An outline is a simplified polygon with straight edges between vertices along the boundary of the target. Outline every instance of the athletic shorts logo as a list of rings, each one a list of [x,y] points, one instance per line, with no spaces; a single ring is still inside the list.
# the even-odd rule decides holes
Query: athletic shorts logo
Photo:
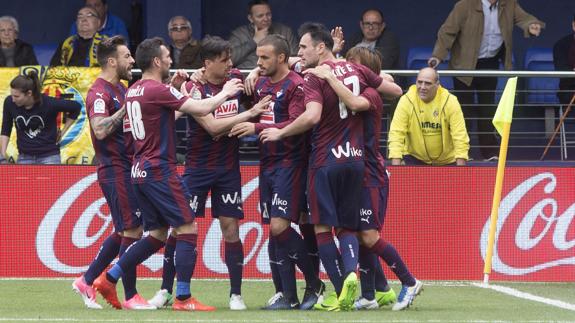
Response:
[[[235,192],[233,195],[229,193],[221,195],[222,201],[225,204],[241,204],[242,202],[239,192]]]

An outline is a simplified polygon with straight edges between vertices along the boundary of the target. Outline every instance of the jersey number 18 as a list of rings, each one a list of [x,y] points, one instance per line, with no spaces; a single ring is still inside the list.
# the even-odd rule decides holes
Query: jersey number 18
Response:
[[[127,101],[126,106],[128,117],[132,127],[132,134],[135,140],[143,140],[145,137],[145,132],[144,125],[142,119],[141,107],[138,101]]]

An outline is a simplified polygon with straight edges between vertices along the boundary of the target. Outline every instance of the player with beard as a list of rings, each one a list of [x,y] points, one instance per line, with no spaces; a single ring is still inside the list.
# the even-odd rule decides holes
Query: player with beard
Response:
[[[245,310],[246,306],[241,295],[244,256],[242,243],[239,236],[239,220],[243,218],[241,195],[241,178],[239,166],[239,143],[237,138],[231,138],[225,135],[234,125],[258,116],[265,108],[270,101],[270,97],[265,98],[249,110],[238,113],[242,92],[238,92],[223,103],[212,113],[205,116],[193,116],[188,118],[187,151],[184,179],[192,197],[191,206],[197,217],[204,217],[208,192],[212,192],[212,216],[218,219],[225,242],[225,260],[230,277],[230,293],[229,306],[231,310]],[[242,80],[240,70],[232,69],[230,43],[218,37],[207,37],[202,41],[200,53],[205,69],[202,77],[206,83],[189,82],[185,85],[192,98],[196,100],[217,95],[227,81],[233,79]],[[168,261],[163,264],[162,287],[149,302],[159,307],[170,301],[174,277],[173,262]],[[175,249],[173,241],[177,239],[177,235],[172,234],[168,240],[164,255],[167,260],[173,259]]]
[[[379,233],[382,229],[386,212],[389,189],[389,178],[384,159],[379,150],[379,139],[381,131],[381,121],[383,110],[383,102],[380,95],[373,88],[368,88],[360,95],[355,95],[335,77],[331,68],[327,64],[305,71],[326,80],[350,110],[361,113],[364,120],[365,168],[365,174],[360,213],[359,238],[361,243],[360,254],[362,297],[354,304],[356,309],[377,309],[380,305],[389,304],[396,300],[395,292],[388,287],[377,256],[381,257],[402,283],[402,289],[393,310],[402,310],[409,307],[415,298],[422,290],[422,283],[413,277],[395,247],[381,238]],[[356,47],[351,49],[346,56],[349,62],[365,65],[375,72],[381,71],[381,58],[378,52],[365,48]],[[383,277],[375,280],[376,273]],[[382,281],[376,286],[376,280]]]
[[[276,142],[260,143],[260,173],[259,177],[260,205],[262,212],[262,221],[270,225],[269,257],[278,268],[281,284],[281,295],[273,300],[265,309],[275,310],[288,309],[310,309],[322,294],[325,286],[318,277],[302,236],[291,227],[291,223],[300,224],[300,213],[306,209],[305,192],[308,152],[307,154],[308,139],[307,132]],[[230,134],[241,137],[258,133],[267,128],[274,127],[280,129],[290,124],[305,110],[304,105],[303,80],[297,73],[290,71],[288,63],[289,53],[289,46],[285,38],[279,35],[270,35],[259,42],[256,50],[261,78],[257,82],[254,93],[255,101],[260,101],[263,97],[271,96],[272,100],[267,111],[261,115],[258,123],[245,122],[234,126]],[[296,289],[295,264],[301,269],[306,281],[306,291],[300,307]]]
[[[351,310],[358,292],[358,282],[356,272],[358,261],[358,243],[356,232],[359,226],[359,216],[362,182],[364,172],[363,131],[363,121],[360,115],[352,114],[345,105],[340,103],[338,98],[327,82],[310,74],[305,76],[304,90],[306,110],[293,122],[283,129],[267,128],[260,133],[261,142],[275,141],[307,131],[313,127],[311,143],[311,155],[309,160],[308,187],[308,202],[310,209],[310,222],[314,224],[321,260],[335,289],[335,293],[327,297],[324,302],[313,307],[322,310]],[[320,64],[328,64],[334,71],[335,75],[355,93],[359,94],[369,86],[381,92],[401,94],[394,83],[385,81],[378,75],[363,66],[336,61],[332,53],[333,41],[331,34],[322,24],[307,23],[300,28],[301,41],[298,55],[306,68],[314,67]],[[332,232],[335,227],[337,235],[340,244],[340,251],[336,247]]]
[[[175,111],[202,116],[209,113],[243,88],[239,81],[230,81],[225,85],[220,93],[211,98],[203,100],[192,100],[171,86],[163,84],[163,80],[168,78],[171,61],[169,51],[161,38],[145,39],[136,49],[136,63],[143,70],[142,79],[136,82],[128,89],[126,97],[126,111],[130,121],[134,143],[134,157],[132,162],[131,177],[139,204],[144,211],[143,216],[144,228],[150,234],[133,244],[112,268],[104,276],[100,276],[94,283],[94,287],[110,303],[117,302],[116,283],[123,275],[151,256],[164,245],[170,225],[178,235],[176,243],[176,257],[177,291],[172,310],[191,311],[212,311],[216,309],[201,303],[191,296],[190,284],[196,261],[197,225],[194,212],[190,206],[190,195],[176,170],[175,141]],[[183,83],[183,74],[172,79],[172,84]]]
[[[140,239],[142,232],[141,212],[136,199],[130,177],[131,160],[133,155],[133,140],[124,105],[126,86],[121,82],[132,80],[131,70],[135,62],[124,39],[119,35],[102,41],[98,46],[97,58],[102,71],[88,92],[86,102],[91,128],[91,135],[96,157],[99,163],[98,170],[98,181],[110,210],[115,230],[104,242],[85,274],[73,282],[73,289],[82,296],[85,304],[88,308],[102,308],[96,301],[96,293],[92,286],[94,281],[112,261],[117,255],[121,256],[132,243]],[[125,301],[121,304],[117,303],[111,304],[117,308],[137,309],[148,306],[136,291],[136,267],[125,273],[122,280],[125,292]]]

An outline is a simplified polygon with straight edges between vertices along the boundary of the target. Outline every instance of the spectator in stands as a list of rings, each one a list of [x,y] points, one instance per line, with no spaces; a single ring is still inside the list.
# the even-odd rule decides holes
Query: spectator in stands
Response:
[[[575,71],[575,14],[571,25],[574,32],[562,38],[556,42],[553,48],[553,59],[555,67],[555,70],[564,71]],[[575,78],[561,78],[559,85],[559,91],[557,95],[562,104],[568,104],[575,93]]]
[[[382,69],[397,69],[399,62],[399,56],[400,48],[398,39],[393,32],[388,30],[382,13],[379,9],[367,9],[362,15],[362,19],[358,22],[362,33],[358,33],[344,43],[343,56],[351,48],[356,46],[365,47],[376,50],[382,54]]]
[[[235,67],[240,68],[255,68],[257,60],[256,50],[257,43],[270,34],[279,34],[285,37],[288,41],[292,56],[296,56],[298,49],[298,41],[290,28],[282,24],[276,23],[272,23],[272,15],[271,8],[267,0],[251,0],[248,6],[248,19],[251,24],[238,27],[232,32],[229,40],[232,46],[232,60]]]
[[[99,43],[106,37],[98,33],[98,28],[100,21],[98,12],[93,7],[83,7],[78,11],[76,23],[78,32],[74,35],[67,38],[61,43],[51,59],[50,66],[79,66],[90,67],[99,66],[96,57],[96,49]]]
[[[169,47],[170,53],[172,60],[172,64],[171,68],[185,68],[196,69],[202,67],[202,61],[199,54],[201,46],[199,42],[192,38],[192,27],[190,21],[186,18],[182,16],[173,16],[168,23],[168,30],[171,43]]]
[[[78,102],[52,98],[41,93],[41,85],[36,71],[31,71],[26,75],[19,75],[10,82],[10,95],[4,100],[2,127],[0,135],[0,162],[5,162],[8,144],[13,124],[16,128],[18,155],[18,164],[57,164],[61,163],[59,140],[62,136],[77,118],[81,110],[81,106]],[[62,131],[58,130],[57,117],[60,111],[67,114],[66,123]]]
[[[457,2],[444,23],[439,29],[432,55],[428,62],[430,67],[437,67],[441,60],[446,59],[450,50],[451,58],[449,64],[449,69],[474,70],[499,70],[500,60],[508,71],[512,68],[512,33],[514,24],[523,29],[525,36],[538,36],[545,24],[524,11],[516,0],[462,0]],[[454,77],[454,88],[461,103],[466,106],[474,103],[474,97],[477,93],[479,108],[466,107],[466,117],[483,118],[477,122],[478,137],[481,153],[486,160],[497,160],[499,144],[491,120],[495,111],[495,92],[497,85],[497,77],[465,77]]]
[[[94,8],[97,12],[100,19],[100,23],[98,29],[98,33],[105,36],[110,37],[117,35],[122,35],[128,44],[129,42],[128,32],[125,24],[122,19],[116,16],[109,13],[108,10],[107,0],[86,0],[84,6]],[[74,35],[77,34],[77,24],[72,24],[70,31],[70,35]]]
[[[18,39],[19,27],[17,20],[13,17],[9,16],[2,16],[0,19],[0,67],[15,67],[27,65],[38,65],[37,59],[33,50],[32,46]]]
[[[400,165],[403,158],[404,164],[413,165],[447,165],[451,164],[464,165],[468,158],[469,140],[461,107],[456,97],[450,93],[440,85],[438,73],[432,68],[427,67],[420,70],[416,80],[416,84],[411,86],[405,95],[400,98],[392,120],[388,138],[389,158],[393,165]]]

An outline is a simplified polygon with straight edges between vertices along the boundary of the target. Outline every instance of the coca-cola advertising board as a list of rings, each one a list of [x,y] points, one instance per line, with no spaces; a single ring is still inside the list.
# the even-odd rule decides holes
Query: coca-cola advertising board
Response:
[[[2,180],[0,218],[0,277],[72,277],[84,272],[105,238],[113,230],[108,208],[97,183],[96,168],[91,166],[27,166],[1,165],[0,172]],[[412,272],[420,279],[455,280],[478,280],[482,277],[496,169],[491,167],[406,167],[390,167],[390,197],[382,237],[397,248]],[[494,251],[492,279],[528,281],[575,281],[575,168],[508,167],[506,171]],[[245,219],[240,222],[240,235],[244,244],[245,261],[244,278],[270,278],[267,253],[268,227],[261,224],[258,208],[258,166],[241,166]],[[218,222],[210,219],[208,202],[208,217],[198,220],[200,233],[195,278],[227,278],[222,237]],[[163,257],[157,253],[140,266],[139,275],[143,277],[160,277]]]

